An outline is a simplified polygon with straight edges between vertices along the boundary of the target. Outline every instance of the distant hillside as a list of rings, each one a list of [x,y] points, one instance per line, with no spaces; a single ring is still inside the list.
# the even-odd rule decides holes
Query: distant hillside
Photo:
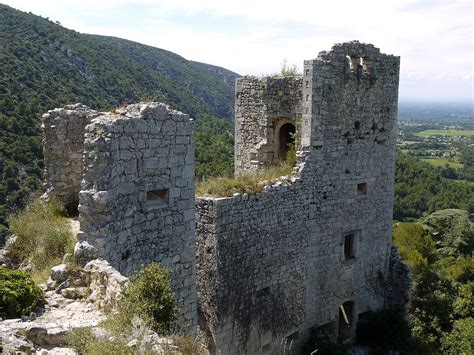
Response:
[[[166,102],[192,115],[206,113],[228,118],[232,117],[234,85],[237,74],[225,69],[206,64],[189,61],[171,52],[118,38],[83,34],[65,28],[44,18],[18,11],[4,5],[0,5],[0,33],[2,76],[0,83],[0,92],[4,98],[6,93],[13,100],[38,100],[40,108],[56,106],[65,102],[81,99],[85,104],[98,108],[121,104],[125,101],[135,101],[140,98],[152,98]],[[8,108],[3,108],[2,112],[8,115]]]
[[[40,120],[41,114],[50,109],[70,103],[81,102],[93,108],[104,109],[143,99],[160,101],[202,120],[215,116],[231,119],[233,111],[234,84],[237,74],[223,68],[187,60],[180,56],[168,51],[117,38],[83,34],[67,29],[47,19],[0,4],[0,211],[0,237],[6,214],[20,204],[26,196],[40,187],[42,170],[42,158]],[[226,131],[232,131],[232,122],[227,122]]]

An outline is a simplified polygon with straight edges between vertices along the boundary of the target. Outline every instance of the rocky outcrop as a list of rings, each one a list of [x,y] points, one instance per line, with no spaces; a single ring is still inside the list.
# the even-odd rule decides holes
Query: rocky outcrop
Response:
[[[47,284],[48,291],[53,291],[60,294],[67,299],[81,299],[87,302],[94,304],[100,309],[107,311],[112,311],[116,310],[121,289],[126,283],[128,278],[122,275],[104,260],[100,259],[96,259],[89,262],[82,268],[76,264],[61,264],[52,268],[50,278]]]

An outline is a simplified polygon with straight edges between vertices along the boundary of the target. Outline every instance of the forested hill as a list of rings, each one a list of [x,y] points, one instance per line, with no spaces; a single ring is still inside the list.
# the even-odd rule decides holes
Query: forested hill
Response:
[[[65,28],[47,19],[0,4],[0,241],[7,213],[20,205],[23,199],[41,186],[42,158],[40,118],[43,113],[50,109],[72,103],[81,102],[95,109],[107,109],[129,102],[135,102],[143,99],[161,101],[194,117],[202,117],[201,121],[218,120],[215,116],[232,119],[234,84],[237,74],[223,68],[187,60],[180,56],[168,51],[117,38],[83,34]],[[226,120],[227,130],[231,130],[232,123]]]
[[[10,101],[36,102],[41,110],[79,99],[91,107],[100,108],[120,104],[126,101],[135,101],[140,98],[151,98],[165,102],[189,114],[207,113],[230,118],[233,111],[234,82],[237,74],[222,68],[186,60],[178,55],[168,51],[117,38],[83,34],[65,28],[44,18],[29,13],[25,13],[0,4],[0,33],[2,76],[0,83],[0,93],[4,101],[7,93]],[[7,102],[2,104],[2,112],[11,110],[13,105]]]

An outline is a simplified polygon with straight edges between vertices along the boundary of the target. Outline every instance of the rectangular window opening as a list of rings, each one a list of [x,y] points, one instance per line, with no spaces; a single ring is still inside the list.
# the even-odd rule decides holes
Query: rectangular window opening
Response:
[[[169,189],[157,189],[155,190],[151,190],[147,191],[146,196],[147,203],[152,204],[168,204]]]
[[[376,141],[378,145],[387,145],[387,140],[385,139],[377,139]]]
[[[264,288],[257,291],[257,298],[261,298],[268,297],[270,294],[270,287],[268,286]]]
[[[367,183],[358,183],[357,186],[357,193],[360,194],[365,194],[363,195],[367,194]]]
[[[346,260],[354,259],[355,257],[355,233],[351,233],[344,236],[344,255]]]

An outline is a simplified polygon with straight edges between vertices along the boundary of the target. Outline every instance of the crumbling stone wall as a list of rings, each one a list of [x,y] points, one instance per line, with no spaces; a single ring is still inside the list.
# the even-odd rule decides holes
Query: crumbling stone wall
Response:
[[[100,255],[123,274],[130,275],[143,265],[156,261],[171,268],[173,286],[181,313],[179,322],[189,333],[195,333],[197,321],[197,305],[195,267],[194,171],[194,123],[189,116],[177,111],[170,110],[166,105],[157,103],[142,103],[118,109],[113,113],[99,113],[79,104],[48,112],[44,117],[45,136],[46,180],[51,192],[64,202],[79,201],[80,241],[85,248],[94,249],[93,255]]]
[[[358,314],[384,307],[385,294],[379,279],[387,279],[391,249],[391,233],[394,175],[395,127],[398,93],[399,57],[382,54],[374,46],[351,42],[334,46],[330,53],[322,52],[317,59],[305,62],[303,77],[302,102],[303,111],[302,146],[299,154],[299,164],[290,183],[279,183],[264,192],[251,196],[235,196],[227,198],[197,198],[197,228],[198,298],[200,310],[200,320],[213,348],[222,354],[287,353],[295,353],[307,339],[311,328],[330,324],[341,335],[354,333]],[[340,313],[340,306],[352,301],[353,309],[348,327]]]
[[[80,239],[88,242],[99,250],[102,256],[121,272],[128,275],[137,270],[140,265],[158,262],[171,268],[174,289],[182,315],[181,324],[189,328],[196,328],[195,228],[194,209],[194,124],[188,115],[168,109],[164,104],[151,103],[131,105],[126,108],[117,110],[115,114],[109,113],[95,118],[86,128],[84,147],[84,179],[81,186],[79,211],[81,230]]]
[[[42,127],[44,136],[43,145],[44,162],[45,166],[46,196],[56,197],[61,201],[71,210],[77,210],[80,189],[83,171],[83,166],[82,155],[84,148],[84,131],[85,127],[91,120],[99,115],[97,111],[89,109],[87,106],[80,104],[74,104],[52,110],[43,115],[43,123]]]
[[[251,76],[246,76],[238,79],[236,83],[235,106],[235,174],[238,175],[246,171],[261,169],[272,165],[282,159],[279,153],[279,129],[288,122],[295,126],[297,119],[301,117],[300,103],[301,99],[301,77],[283,77],[279,76],[259,78]]]

